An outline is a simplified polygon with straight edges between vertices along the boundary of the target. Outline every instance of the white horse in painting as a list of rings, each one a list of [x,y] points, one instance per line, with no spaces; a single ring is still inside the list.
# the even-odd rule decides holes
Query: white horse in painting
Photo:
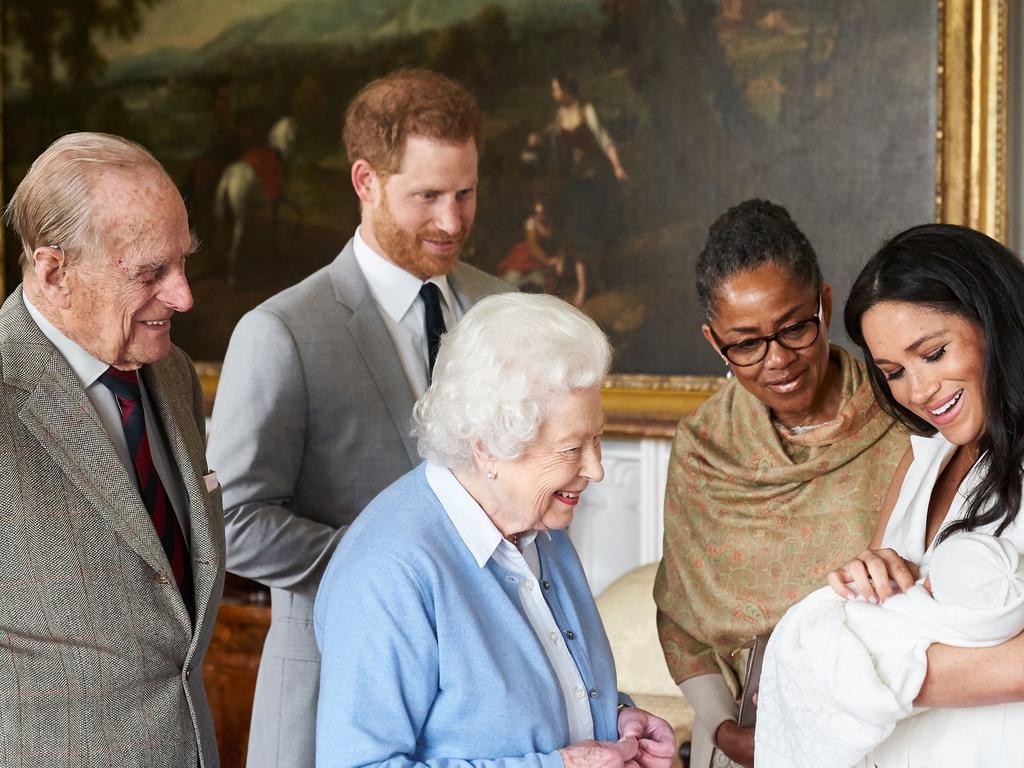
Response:
[[[220,178],[215,192],[214,211],[218,227],[222,232],[230,214],[232,221],[231,240],[227,255],[230,280],[237,278],[236,262],[245,231],[247,213],[252,205],[270,204],[273,231],[276,239],[277,216],[280,209],[285,206],[290,207],[301,222],[301,210],[287,198],[284,180],[285,170],[292,157],[296,141],[297,127],[294,117],[286,116],[279,119],[270,129],[267,135],[267,146],[252,149],[226,168]]]

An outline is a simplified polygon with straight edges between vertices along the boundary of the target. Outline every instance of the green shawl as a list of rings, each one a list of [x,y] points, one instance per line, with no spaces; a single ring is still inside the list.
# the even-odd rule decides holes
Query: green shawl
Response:
[[[744,657],[734,653],[754,636],[772,629],[789,606],[825,583],[825,575],[863,550],[870,540],[891,474],[908,445],[908,434],[877,406],[863,365],[839,347],[832,347],[830,355],[841,367],[842,402],[836,421],[800,436],[786,435],[795,445],[785,446],[767,408],[733,379],[678,426],[670,463],[665,503],[664,552],[655,584],[659,634],[668,666],[677,682],[704,673],[738,671]]]

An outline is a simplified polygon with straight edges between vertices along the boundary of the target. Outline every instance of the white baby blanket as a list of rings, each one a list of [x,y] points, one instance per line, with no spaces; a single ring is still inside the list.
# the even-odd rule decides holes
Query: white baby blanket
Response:
[[[912,708],[926,673],[926,651],[931,642],[967,647],[995,645],[1012,637],[1024,628],[1024,580],[1020,555],[1010,543],[984,534],[959,534],[936,548],[931,573],[935,598],[920,584],[878,606],[861,601],[845,601],[825,586],[792,607],[776,627],[767,646],[762,669],[755,736],[755,765],[759,768],[850,768],[861,764],[863,757],[889,737],[900,720],[922,711]],[[935,715],[965,711],[935,709]]]

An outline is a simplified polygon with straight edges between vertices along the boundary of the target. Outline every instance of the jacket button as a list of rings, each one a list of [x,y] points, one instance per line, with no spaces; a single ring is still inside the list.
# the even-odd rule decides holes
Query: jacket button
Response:
[[[551,588],[551,582],[545,579],[542,583],[543,588],[546,590],[550,590]]]
[[[158,573],[155,578],[156,582],[160,584],[164,584],[168,583],[168,579],[166,575],[162,573]]]
[[[564,633],[565,637],[570,640],[574,639],[575,635],[573,631],[571,630],[566,630]]]
[[[599,696],[597,689],[591,689],[589,692],[590,697],[595,699]]]

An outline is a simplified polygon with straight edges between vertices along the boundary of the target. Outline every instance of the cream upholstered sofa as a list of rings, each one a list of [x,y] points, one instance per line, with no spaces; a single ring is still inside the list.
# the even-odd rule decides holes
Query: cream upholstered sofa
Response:
[[[656,629],[656,608],[652,593],[657,564],[650,564],[630,571],[607,587],[597,599],[597,605],[610,641],[616,665],[619,690],[629,694],[638,706],[662,717],[673,726],[678,744],[691,741],[694,713],[672,679],[663,656]]]

